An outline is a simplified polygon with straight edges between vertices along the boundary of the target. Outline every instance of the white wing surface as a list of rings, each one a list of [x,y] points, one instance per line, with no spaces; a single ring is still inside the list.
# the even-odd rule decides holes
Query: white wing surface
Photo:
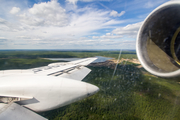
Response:
[[[86,58],[84,59],[78,60],[70,62],[61,62],[49,64],[50,65],[46,66],[31,69],[23,70],[10,70],[0,71],[0,77],[14,75],[33,75],[50,76],[58,76],[67,78],[71,78],[77,80],[82,80],[91,70],[87,68],[83,67],[86,66],[98,58]],[[80,77],[77,77],[78,76]]]
[[[85,58],[87,59],[83,59],[70,62],[65,63],[59,62],[61,63],[55,63],[49,64],[49,65],[44,67],[38,68],[33,69],[34,73],[40,75],[54,76],[58,76],[66,78],[68,78],[76,80],[82,80],[91,70],[83,66],[85,66],[89,64],[98,58]]]
[[[65,73],[59,76],[66,78],[77,80],[81,81],[83,79],[91,72],[91,70],[85,67],[79,67],[81,68],[77,68],[73,70],[68,72],[69,73]]]
[[[98,58],[87,58],[75,61],[62,63],[63,62],[49,64],[48,66],[24,70],[8,70],[0,71],[0,120],[48,120],[35,113],[36,112],[46,111],[58,108],[72,103],[79,100],[83,99],[96,93],[99,89],[97,86],[87,83],[80,81],[87,75],[88,75],[91,70],[84,67]]]
[[[13,103],[5,104],[1,103],[0,106],[1,110],[0,111],[0,120],[47,120],[47,119],[39,115],[34,112],[33,112],[30,110],[19,105],[20,104],[15,103],[11,102]]]

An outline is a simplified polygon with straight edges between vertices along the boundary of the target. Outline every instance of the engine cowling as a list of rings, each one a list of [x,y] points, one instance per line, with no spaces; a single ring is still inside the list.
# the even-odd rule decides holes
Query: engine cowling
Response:
[[[160,6],[150,13],[143,23],[137,35],[136,48],[138,58],[144,68],[151,73],[158,76],[163,77],[175,77],[180,76],[180,1],[174,0],[176,1],[170,1]]]

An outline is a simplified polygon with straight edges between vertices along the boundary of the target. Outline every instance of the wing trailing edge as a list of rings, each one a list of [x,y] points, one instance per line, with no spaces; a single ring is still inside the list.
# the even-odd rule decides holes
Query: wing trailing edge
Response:
[[[72,79],[81,81],[83,79],[91,72],[91,70],[85,67],[81,67],[83,68],[79,68],[79,70],[76,70],[76,69],[69,72],[70,73],[65,73],[59,76],[62,77]]]
[[[0,120],[49,120],[45,118],[30,110],[24,107],[23,107],[16,103],[13,102],[8,104],[1,103],[0,105],[2,108],[0,110]]]

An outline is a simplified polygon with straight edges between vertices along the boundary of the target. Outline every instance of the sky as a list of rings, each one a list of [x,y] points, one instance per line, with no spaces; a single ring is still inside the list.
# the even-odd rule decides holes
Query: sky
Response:
[[[136,38],[138,31],[144,20],[148,15],[151,12],[157,7],[162,4],[169,0],[0,0],[0,49],[135,49]]]

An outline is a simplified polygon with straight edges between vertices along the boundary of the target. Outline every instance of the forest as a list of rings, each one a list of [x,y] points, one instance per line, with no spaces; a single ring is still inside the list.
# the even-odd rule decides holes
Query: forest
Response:
[[[178,120],[180,117],[180,86],[179,81],[175,80],[160,78],[149,73],[145,69],[137,67],[141,64],[137,64],[127,61],[123,61],[117,64],[111,64],[111,66],[105,64],[100,66],[96,65],[92,65],[86,66],[92,70],[90,74],[87,75],[83,81],[93,84],[99,87],[100,91],[94,95],[90,97],[66,106],[53,110],[45,112],[39,113],[41,115],[51,120],[76,120],[80,119],[85,120],[99,120],[103,119],[108,120],[112,119],[115,120]],[[13,69],[25,69],[37,67],[44,66],[56,61],[52,61],[43,58],[79,58],[99,56],[110,57],[116,59],[117,61],[120,51],[55,51],[0,51],[0,70]],[[137,59],[136,52],[134,51],[122,51],[120,59]]]

